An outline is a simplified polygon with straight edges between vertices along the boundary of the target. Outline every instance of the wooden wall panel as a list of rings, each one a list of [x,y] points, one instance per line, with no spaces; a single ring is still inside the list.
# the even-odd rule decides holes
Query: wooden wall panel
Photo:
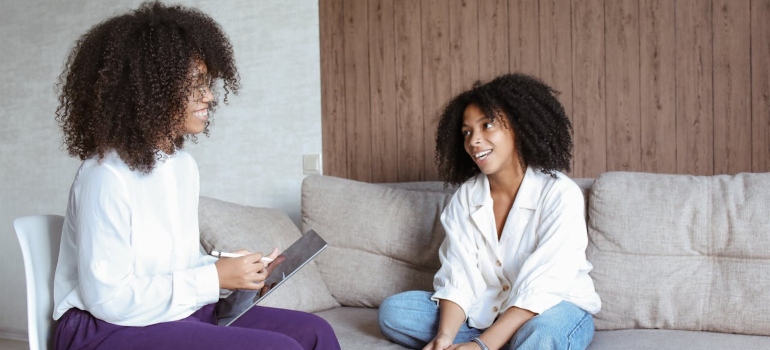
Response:
[[[750,0],[713,0],[713,36],[714,124],[714,174],[732,174],[742,172],[750,172],[752,167],[751,152],[751,130],[750,92],[751,78],[751,55]]]
[[[572,23],[571,18],[572,10],[569,1],[549,0],[540,0],[538,15],[540,39],[539,43],[540,61],[540,78],[559,92],[558,99],[562,104],[569,119],[574,124],[572,108],[573,103],[572,50]],[[571,164],[571,169],[574,170],[574,157]],[[567,172],[572,177],[573,171]]]
[[[342,0],[326,0],[323,5],[319,7],[319,31],[322,39],[320,45],[320,57],[322,81],[321,97],[322,101],[322,129],[323,173],[343,177],[348,177],[347,169],[346,148],[347,141],[345,104],[344,53],[344,33],[343,4]]]
[[[509,36],[509,44],[510,70],[524,73],[536,76],[540,76],[540,62],[541,62],[539,45],[540,41],[539,26],[539,7],[537,1],[525,0],[510,0],[508,4]]]
[[[369,34],[368,36],[369,66],[377,69],[370,69],[370,92],[372,151],[372,182],[398,182],[398,173],[391,170],[394,165],[398,163],[398,152],[393,152],[393,145],[398,144],[398,124],[395,118],[396,112],[395,36],[393,0],[372,0],[368,9]]]
[[[678,0],[676,4],[676,70],[677,80],[676,84],[677,104],[677,172],[698,175],[709,175],[713,173],[713,116],[712,45],[711,39],[712,27],[712,1],[696,0]]]
[[[450,63],[449,59],[450,51],[449,30],[450,26],[449,17],[449,10],[444,0],[429,0],[422,3],[422,41],[423,45],[422,62],[423,103],[424,149],[424,170],[426,179],[438,179],[438,169],[435,163],[435,141],[438,119],[443,108],[447,104],[451,97]]]
[[[396,119],[398,126],[398,142],[395,148],[398,150],[398,165],[397,170],[399,182],[417,181],[424,180],[424,140],[422,100],[423,96],[422,79],[421,37],[413,34],[421,32],[421,9],[419,1],[411,0],[395,0],[396,56],[396,94],[397,98]]]
[[[485,82],[502,73],[518,71],[533,74],[562,93],[558,96],[574,126],[574,151],[571,177],[593,177],[610,170],[621,170],[702,175],[770,170],[770,0],[319,0],[324,174],[376,182],[438,180],[434,156],[437,118],[449,99],[479,80]]]
[[[752,30],[751,60],[752,118],[752,172],[770,172],[770,63],[768,59],[770,55],[770,24],[768,20],[770,16],[770,0],[752,0],[752,16],[751,20]]]
[[[450,63],[451,91],[452,96],[456,95],[470,88],[475,81],[479,79],[479,45],[478,22],[478,4],[477,0],[447,1],[449,7],[450,23]]]
[[[483,81],[488,81],[501,74],[509,72],[508,31],[508,4],[506,0],[483,0],[478,3],[478,25],[479,79]]]
[[[368,40],[367,1],[345,1],[343,6],[344,20],[344,33],[345,37],[344,44],[345,73],[344,77],[345,87],[345,115],[347,138],[346,152],[347,166],[347,173],[349,177],[363,181],[372,181],[372,157],[370,105],[369,62],[368,45],[361,45]]]
[[[573,109],[575,156],[575,175],[582,177],[594,177],[606,171],[606,133],[604,60],[605,56],[604,33],[604,2],[600,0],[574,0],[572,4],[573,70]]]
[[[677,169],[676,146],[676,89],[675,14],[675,2],[668,0],[641,0],[639,5],[640,11],[640,95],[641,163],[640,170],[646,172],[675,174]]]
[[[617,0],[605,2],[605,30],[606,54],[605,58],[606,84],[606,96],[607,170],[622,171],[628,171],[641,168],[641,131],[640,108],[640,78],[639,5],[638,0]]]

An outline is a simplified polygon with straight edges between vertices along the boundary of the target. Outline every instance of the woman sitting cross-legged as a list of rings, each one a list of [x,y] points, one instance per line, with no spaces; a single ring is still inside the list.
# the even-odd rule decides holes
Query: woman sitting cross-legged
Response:
[[[592,268],[585,255],[587,239],[582,192],[574,182],[561,172],[570,168],[572,145],[570,122],[550,87],[535,78],[520,74],[507,74],[459,94],[446,107],[439,122],[436,149],[440,174],[446,183],[460,185],[440,217],[447,236],[439,250],[441,266],[434,278],[435,292],[409,291],[389,297],[380,305],[379,324],[384,336],[406,347],[431,350],[450,349],[585,349],[592,340],[594,329],[592,314],[599,311],[601,303],[588,273]]]

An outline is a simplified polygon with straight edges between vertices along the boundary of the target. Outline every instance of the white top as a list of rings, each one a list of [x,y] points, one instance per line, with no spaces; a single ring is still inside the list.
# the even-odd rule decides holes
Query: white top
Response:
[[[181,150],[158,161],[155,169],[148,175],[132,170],[113,152],[107,154],[101,164],[95,156],[85,160],[79,169],[71,188],[63,230],[58,263],[54,280],[54,319],[58,319],[70,308],[84,309],[97,318],[110,323],[126,326],[142,326],[185,318],[203,306],[217,301],[219,297],[218,275],[214,263],[216,259],[202,254],[199,248],[198,210],[199,176],[196,161],[185,151]]]
[[[446,237],[438,253],[442,265],[434,278],[435,291],[431,300],[448,299],[462,308],[471,327],[485,329],[492,325],[498,316],[514,306],[540,314],[562,301],[568,301],[593,315],[601,309],[601,303],[588,274],[593,267],[586,259],[587,233],[584,215],[584,202],[582,192],[574,182],[562,173],[557,172],[557,179],[529,167],[505,223],[500,240],[498,240],[488,177],[481,173],[460,186],[441,215],[441,220],[446,232]]]

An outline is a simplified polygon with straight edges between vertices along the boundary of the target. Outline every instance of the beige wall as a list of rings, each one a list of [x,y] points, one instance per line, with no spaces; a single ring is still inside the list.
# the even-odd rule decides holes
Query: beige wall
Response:
[[[316,0],[245,0],[217,1],[187,0],[178,2],[198,7],[215,18],[229,35],[234,45],[243,86],[240,95],[231,99],[230,105],[221,105],[215,117],[211,138],[201,138],[199,144],[188,148],[198,161],[201,174],[201,194],[243,204],[281,208],[298,223],[303,154],[321,154],[320,88],[318,26],[318,4]],[[61,137],[54,118],[56,102],[53,86],[64,59],[74,40],[91,26],[106,17],[135,7],[141,2],[133,0],[78,0],[62,1],[31,0],[27,1],[5,1],[0,16],[0,47],[2,51],[0,103],[2,149],[0,153],[0,254],[0,337],[26,336],[26,306],[22,259],[12,226],[13,219],[18,216],[47,213],[63,214],[70,183],[80,161],[68,158],[60,147]]]

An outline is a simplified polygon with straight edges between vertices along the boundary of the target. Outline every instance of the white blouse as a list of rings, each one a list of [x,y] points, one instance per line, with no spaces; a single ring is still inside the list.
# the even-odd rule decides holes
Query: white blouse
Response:
[[[582,192],[574,182],[562,173],[557,172],[557,179],[529,167],[505,223],[500,239],[498,240],[488,177],[481,173],[460,186],[440,217],[446,232],[446,237],[439,251],[441,267],[435,276],[432,300],[447,299],[459,305],[465,313],[469,326],[485,330],[507,309],[514,306],[539,314],[563,301],[567,301],[594,315],[601,307],[600,299],[588,274],[593,267],[586,259],[587,233],[584,215],[584,202]]]
[[[142,326],[185,318],[203,306],[217,301],[219,297],[219,284],[214,258],[203,255],[199,248],[198,212],[199,176],[196,161],[186,152],[181,150],[160,160],[150,174],[133,171],[113,152],[107,154],[101,163],[94,157],[85,160],[78,171],[70,191],[54,285],[54,319],[59,319],[70,307],[85,310],[103,321],[124,326]]]

